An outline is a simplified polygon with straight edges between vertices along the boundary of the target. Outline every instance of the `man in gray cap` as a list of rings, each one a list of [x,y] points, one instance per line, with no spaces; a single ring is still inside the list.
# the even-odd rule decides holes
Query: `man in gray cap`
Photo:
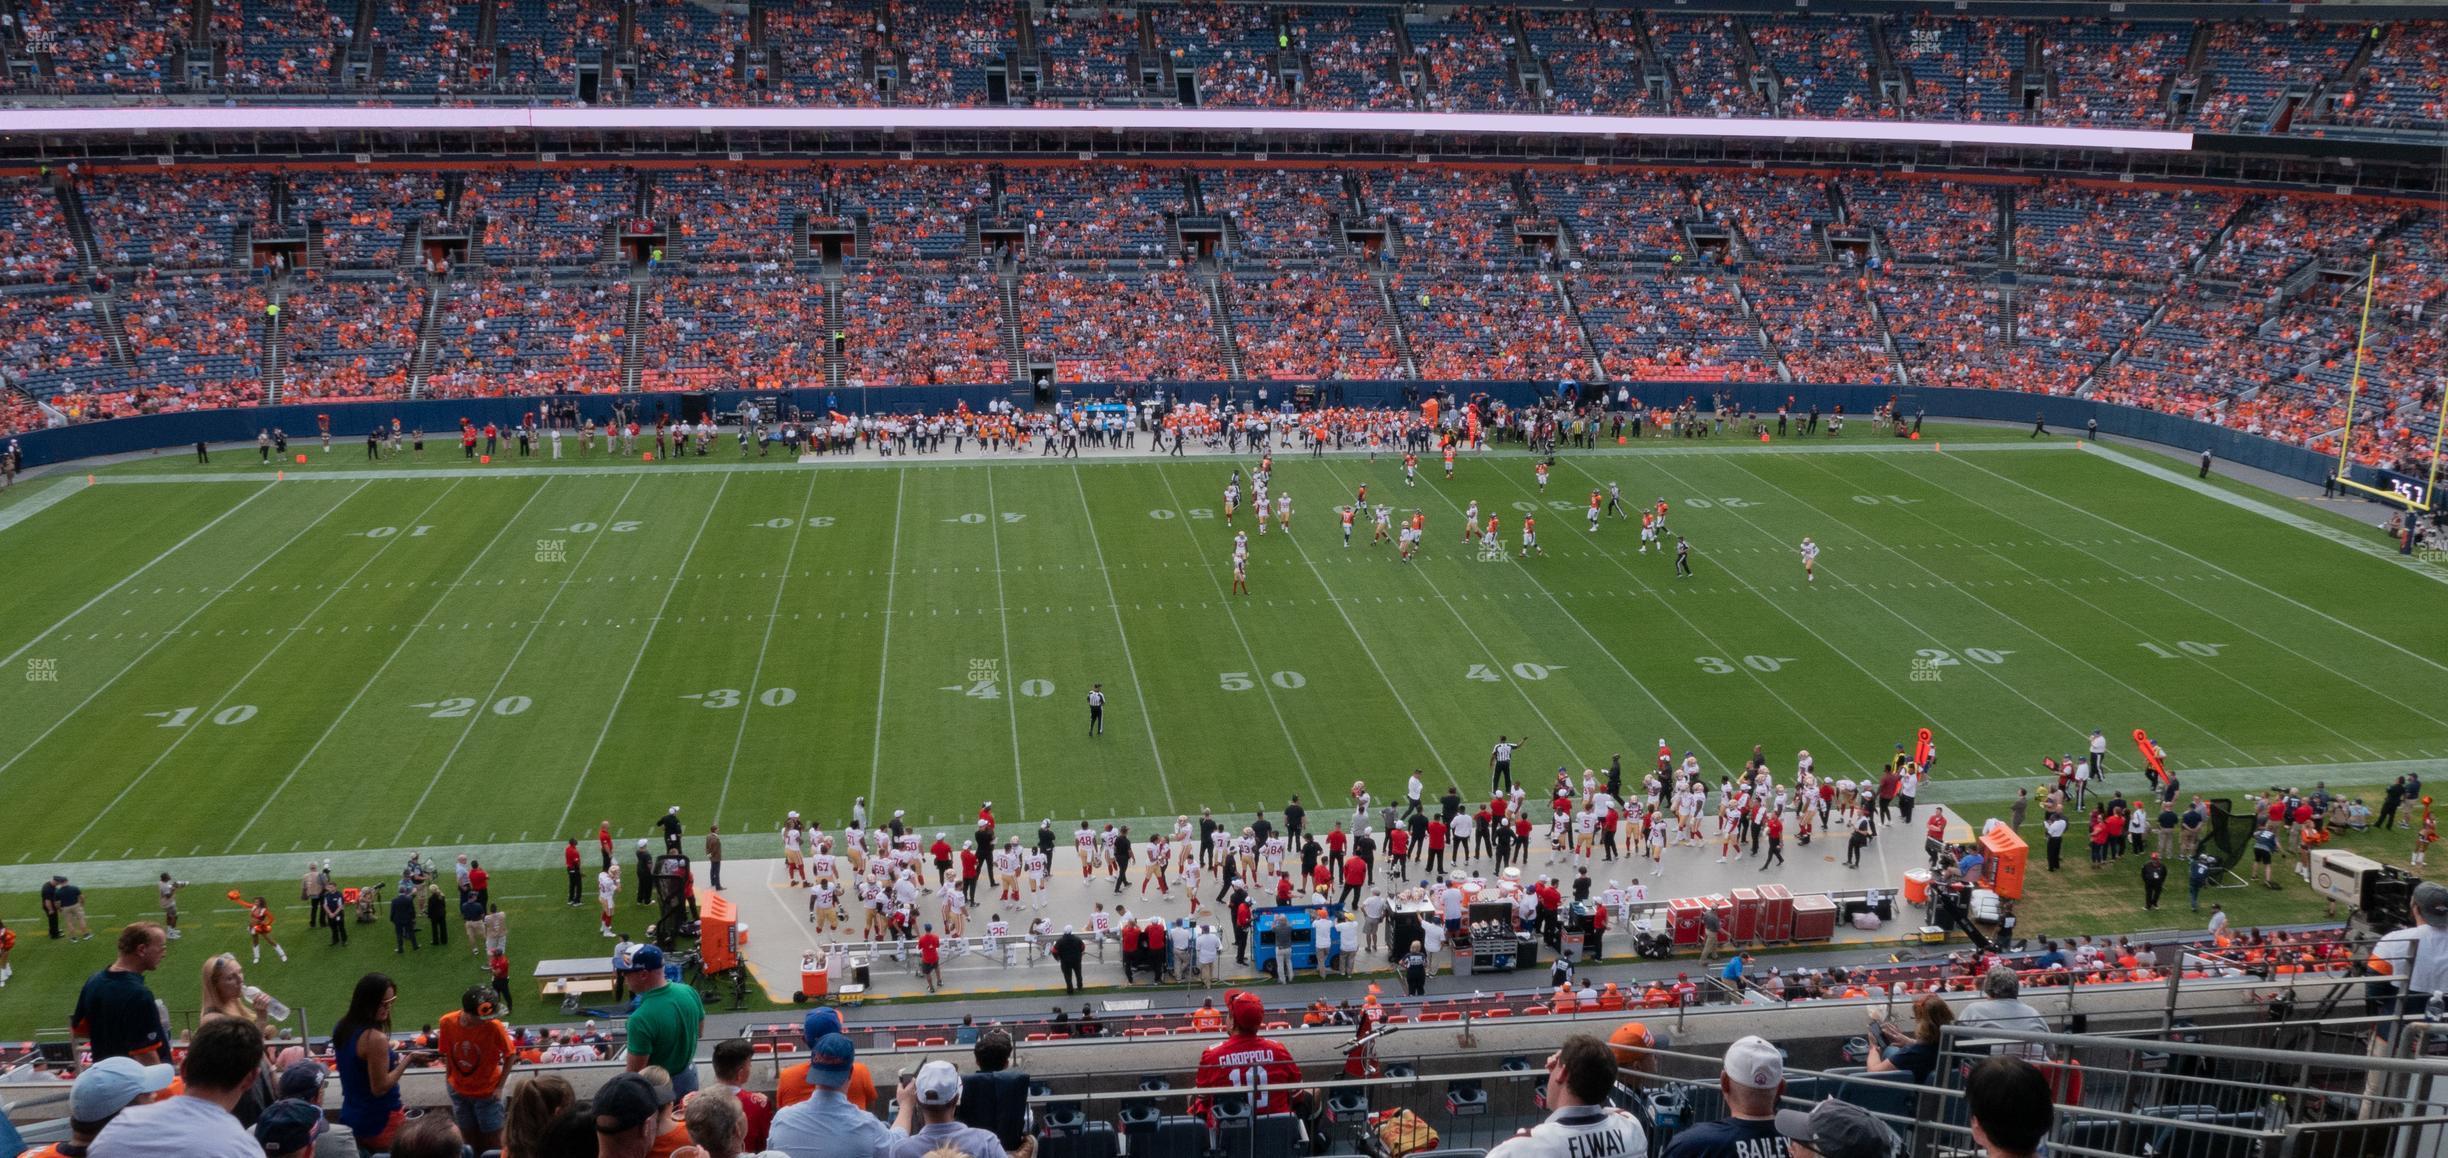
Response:
[[[1782,1110],[1776,1116],[1777,1133],[1789,1142],[1791,1158],[1891,1158],[1899,1142],[1895,1132],[1865,1109],[1829,1097],[1808,1111]]]
[[[2448,990],[2448,887],[2435,882],[2421,882],[2412,889],[2410,911],[2414,924],[2384,935],[2371,953],[2374,963],[2386,963],[2390,977],[2395,979],[2398,1004],[2404,1013],[2419,1014],[2433,993]],[[2396,1012],[2383,1008],[2382,1013]]]
[[[635,1072],[618,1074],[599,1087],[592,1100],[591,1107],[601,1158],[646,1158],[655,1140],[669,1131],[673,1097],[670,1088],[658,1084]]]

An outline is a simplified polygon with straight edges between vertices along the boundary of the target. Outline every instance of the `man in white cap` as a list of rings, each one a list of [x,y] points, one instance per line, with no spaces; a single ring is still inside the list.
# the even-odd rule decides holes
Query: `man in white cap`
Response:
[[[1776,1122],[1777,1105],[1785,1084],[1783,1058],[1777,1047],[1757,1035],[1740,1038],[1726,1050],[1719,1082],[1728,1117],[1680,1131],[1664,1152],[1664,1158],[1773,1158],[1783,1152]]]
[[[1900,1143],[1893,1130],[1862,1107],[1827,1097],[1809,1111],[1781,1110],[1775,1117],[1776,1132],[1790,1143],[1788,1153],[1794,1158],[1890,1158]]]
[[[931,1060],[921,1066],[912,1084],[923,1124],[883,1152],[890,1158],[925,1158],[947,1148],[972,1158],[1006,1158],[1007,1153],[994,1133],[958,1122],[954,1116],[963,1091],[963,1080],[955,1067],[945,1060]],[[1034,1155],[1035,1137],[1026,1136],[1018,1149],[1008,1153],[1019,1156]]]
[[[1489,1151],[1489,1158],[1580,1158],[1591,1155],[1619,1155],[1628,1158],[1642,1158],[1650,1152],[1647,1133],[1639,1119],[1625,1111],[1608,1107],[1608,1098],[1615,1088],[1618,1065],[1607,1043],[1584,1033],[1568,1036],[1546,1062],[1546,1103],[1552,1110],[1547,1119],[1518,1133]]]
[[[657,824],[662,831],[667,852],[678,852],[680,848],[682,829],[678,815],[680,811],[679,806],[675,805],[669,807],[665,815],[658,819]]]

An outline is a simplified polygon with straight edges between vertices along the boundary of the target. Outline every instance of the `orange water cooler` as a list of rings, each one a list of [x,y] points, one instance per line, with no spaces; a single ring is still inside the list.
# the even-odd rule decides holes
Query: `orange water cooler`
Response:
[[[2028,843],[2011,828],[2003,824],[1992,824],[1981,836],[1980,841],[1993,882],[1990,887],[2003,899],[2019,899],[2024,893],[2024,881],[2029,852]]]

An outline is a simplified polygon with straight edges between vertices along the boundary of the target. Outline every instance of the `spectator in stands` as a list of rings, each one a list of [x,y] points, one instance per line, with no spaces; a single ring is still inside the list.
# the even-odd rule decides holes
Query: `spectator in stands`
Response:
[[[89,976],[80,994],[70,1023],[76,1036],[87,1038],[94,1059],[128,1056],[149,1064],[166,1058],[170,1039],[156,1000],[142,976],[159,966],[168,945],[164,926],[150,922],[136,922],[124,927],[117,940],[117,958],[112,965]]]
[[[173,1158],[261,1158],[264,1149],[231,1112],[253,1083],[265,1059],[262,1033],[251,1020],[225,1018],[203,1023],[191,1035],[180,1073],[184,1087],[179,1095],[155,1104],[130,1107],[98,1135],[90,1151],[93,1158]]]
[[[1231,1035],[1203,1050],[1193,1082],[1202,1090],[1251,1085],[1254,1074],[1263,1077],[1251,1095],[1251,1113],[1262,1114],[1304,1110],[1303,1099],[1314,1100],[1313,1091],[1293,1091],[1303,1078],[1298,1064],[1283,1043],[1260,1035],[1266,1018],[1262,999],[1254,993],[1238,990],[1228,993],[1225,1002]],[[1192,1102],[1192,1113],[1213,1115],[1210,1104],[1203,1097]]]
[[[1664,1158],[1747,1158],[1772,1152],[1777,1136],[1776,1107],[1785,1085],[1783,1056],[1776,1046],[1756,1035],[1741,1037],[1726,1049],[1719,1085],[1729,1116],[1723,1120],[1695,1125],[1679,1133],[1664,1153]]]
[[[949,1061],[927,1060],[907,1087],[913,1091],[924,1124],[885,1151],[894,1158],[926,1158],[940,1149],[954,1150],[971,1158],[1001,1158],[1006,1153],[995,1134],[957,1121],[955,1115],[965,1086],[959,1072]],[[1035,1136],[1027,1136],[1011,1154],[1025,1156],[1035,1154]]]
[[[102,1059],[77,1076],[71,1089],[69,1123],[71,1141],[35,1153],[37,1158],[81,1158],[104,1128],[128,1107],[149,1102],[172,1085],[177,1072],[167,1064],[146,1065],[126,1056]]]
[[[994,1133],[1003,1147],[1014,1150],[1025,1135],[1029,1075],[1009,1068],[1014,1050],[1012,1034],[1004,1028],[991,1026],[981,1031],[972,1049],[977,1071],[964,1077],[964,1090],[955,1115],[960,1122]]]
[[[675,1095],[684,1095],[697,1089],[694,1054],[704,1021],[703,1007],[695,987],[670,983],[665,974],[663,954],[658,947],[646,944],[631,954],[624,977],[636,1000],[627,1023],[626,1064],[632,1072],[657,1064],[671,1075]]]
[[[1878,1016],[1875,1009],[1871,1015],[1871,1036],[1873,1049],[1866,1061],[1866,1071],[1872,1073],[1906,1073],[1915,1084],[1928,1084],[1938,1059],[1943,1029],[1956,1021],[1954,1011],[1941,994],[1929,993],[1921,996],[1913,1002],[1914,1030],[1908,1035]]]
[[[814,1062],[810,1061],[784,1068],[778,1076],[775,1105],[777,1111],[807,1100],[818,1086],[813,1077]],[[829,1035],[846,1033],[843,1021],[836,1009],[820,1007],[807,1014],[802,1023],[803,1040],[812,1057],[816,1044]],[[842,1087],[847,1097],[853,1104],[864,1107],[874,1105],[876,1091],[866,1063],[852,1061],[848,1080]]]
[[[1490,1158],[1569,1158],[1583,1154],[1644,1155],[1649,1152],[1648,1134],[1641,1121],[1632,1114],[1608,1105],[1619,1071],[1610,1046],[1592,1035],[1577,1034],[1567,1037],[1546,1062],[1546,1099],[1552,1113],[1541,1123],[1520,1131],[1488,1152]]]
[[[814,1042],[807,1076],[814,1088],[811,1098],[777,1112],[770,1131],[769,1146],[793,1158],[841,1158],[870,1154],[882,1158],[897,1140],[908,1137],[916,1105],[914,1088],[906,1082],[898,1088],[896,1122],[888,1128],[862,1105],[852,1103],[844,1094],[857,1053],[854,1042],[838,1032]]]
[[[1776,1114],[1776,1132],[1788,1142],[1790,1158],[1889,1158],[1901,1145],[1893,1130],[1865,1108],[1829,1097],[1808,1111],[1784,1110]]]
[[[1981,1029],[1990,1028],[2047,1033],[2048,1023],[2038,1010],[2019,999],[2019,977],[2012,967],[1996,964],[1983,976],[1980,985],[1983,999],[1969,1003],[1956,1019],[1970,1037],[1979,1037]],[[2045,1048],[2035,1045],[2018,1044],[1995,1051],[2016,1056],[2045,1057]]]
[[[2383,936],[2370,955],[2375,966],[2385,965],[2390,976],[2397,979],[2393,984],[2378,987],[2385,993],[2394,991],[2399,1009],[2382,1011],[2418,1014],[2436,991],[2448,990],[2448,887],[2435,882],[2422,882],[2413,888],[2410,900],[2412,924]]]
[[[463,1158],[466,1146],[456,1125],[447,1117],[437,1114],[424,1114],[405,1123],[395,1137],[390,1150],[391,1158]]]
[[[644,1158],[670,1126],[671,1093],[639,1072],[627,1072],[614,1076],[596,1091],[591,1108],[599,1144],[599,1158]]]
[[[392,1009],[398,995],[396,985],[383,973],[368,973],[356,984],[346,1011],[334,1026],[331,1039],[343,1095],[338,1120],[352,1129],[362,1146],[370,1152],[385,1150],[404,1118],[397,1081],[414,1059],[430,1060],[430,1051],[402,1051],[393,1049],[389,1033]]]
[[[713,1051],[712,1060],[715,1082],[700,1091],[700,1095],[711,1093],[726,1094],[739,1108],[741,1115],[741,1133],[733,1141],[736,1148],[753,1152],[764,1150],[775,1106],[766,1095],[747,1089],[754,1053],[752,1043],[744,1038],[733,1038],[717,1043]],[[693,1108],[698,1096],[694,1095],[684,1102],[683,1111]],[[689,1126],[693,1138],[696,1132],[693,1117]],[[699,1145],[712,1150],[711,1144],[700,1141]]]
[[[709,1087],[688,1098],[683,1115],[687,1134],[692,1144],[674,1149],[670,1158],[734,1158],[754,1152],[745,1140],[749,1119],[737,1091],[727,1087]]]
[[[461,1008],[444,1015],[439,1026],[439,1047],[447,1067],[450,1114],[469,1144],[481,1150],[499,1149],[506,1117],[502,1088],[516,1056],[507,1030],[502,1025],[495,992],[483,986],[472,986],[463,993]]]
[[[565,1114],[576,1102],[574,1091],[566,1080],[556,1075],[544,1074],[523,1078],[514,1089],[509,1103],[503,1143],[503,1158],[538,1158],[545,1135],[553,1122]]]
[[[252,1131],[267,1158],[309,1155],[356,1155],[353,1138],[347,1136],[346,1128],[328,1125],[321,1105],[298,1099],[282,1099],[266,1107]],[[326,1140],[334,1136],[346,1141],[345,1150],[336,1144],[326,1147]]]
[[[1999,1056],[1985,1059],[1970,1069],[1964,1086],[1973,1142],[1991,1158],[2034,1158],[2054,1123],[2054,1098],[2047,1079],[2036,1067],[2020,1058]]]

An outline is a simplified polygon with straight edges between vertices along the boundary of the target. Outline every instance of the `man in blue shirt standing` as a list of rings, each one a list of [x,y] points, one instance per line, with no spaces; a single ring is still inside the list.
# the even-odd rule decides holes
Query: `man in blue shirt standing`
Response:
[[[917,1103],[914,1085],[904,1081],[896,1091],[897,1115],[889,1128],[863,1107],[851,1105],[844,1093],[857,1053],[850,1038],[836,1033],[825,1035],[814,1044],[807,1073],[814,1092],[808,1100],[783,1109],[775,1115],[768,1136],[768,1147],[796,1158],[883,1158],[897,1141],[909,1137]]]

